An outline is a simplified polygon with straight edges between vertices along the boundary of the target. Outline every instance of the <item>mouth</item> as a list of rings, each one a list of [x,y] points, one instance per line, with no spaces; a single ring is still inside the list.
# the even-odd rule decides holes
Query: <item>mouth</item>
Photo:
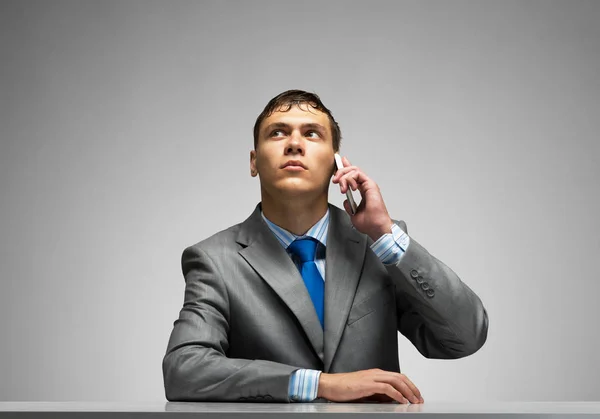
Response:
[[[283,167],[283,170],[290,171],[302,171],[306,170],[306,169],[300,166],[291,165]]]
[[[299,161],[295,160],[291,160],[287,162],[281,167],[284,170],[294,171],[298,171],[307,170],[303,163]]]

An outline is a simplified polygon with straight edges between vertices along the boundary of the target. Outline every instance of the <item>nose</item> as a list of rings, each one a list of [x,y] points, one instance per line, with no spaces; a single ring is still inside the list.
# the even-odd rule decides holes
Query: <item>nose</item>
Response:
[[[292,134],[289,138],[289,140],[285,150],[286,154],[298,154],[296,153],[303,154],[304,152],[304,145],[301,139],[301,136],[294,134]]]

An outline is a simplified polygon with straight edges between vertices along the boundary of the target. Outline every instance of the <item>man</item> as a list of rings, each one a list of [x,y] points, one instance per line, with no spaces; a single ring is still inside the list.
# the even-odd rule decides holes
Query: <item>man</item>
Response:
[[[344,157],[344,169],[335,170],[334,155],[339,150],[341,135],[337,122],[316,94],[291,89],[273,98],[258,117],[254,129],[254,149],[250,153],[250,175],[260,177],[261,201],[248,219],[183,250],[182,268],[186,283],[185,302],[172,331],[163,364],[166,398],[171,401],[372,401],[396,401],[400,403],[424,403],[424,399],[415,385],[399,369],[397,332],[404,334],[426,358],[449,359],[469,356],[481,348],[487,337],[488,315],[479,298],[456,274],[407,234],[406,222],[391,219],[377,184]],[[362,200],[354,216],[347,199],[342,210],[328,203],[329,181],[339,184],[342,193],[359,190]]]

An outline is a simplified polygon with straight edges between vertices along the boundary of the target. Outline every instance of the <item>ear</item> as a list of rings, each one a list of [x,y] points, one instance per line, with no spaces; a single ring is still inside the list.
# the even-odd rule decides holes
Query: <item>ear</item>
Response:
[[[250,153],[250,172],[252,177],[256,177],[258,173],[256,167],[256,152],[255,150],[251,150]]]
[[[337,170],[337,166],[335,162],[335,160],[334,158],[331,164],[332,164],[332,171],[330,177],[330,178],[334,176],[338,169]],[[334,148],[334,154],[337,153],[339,153],[339,150],[335,150]]]

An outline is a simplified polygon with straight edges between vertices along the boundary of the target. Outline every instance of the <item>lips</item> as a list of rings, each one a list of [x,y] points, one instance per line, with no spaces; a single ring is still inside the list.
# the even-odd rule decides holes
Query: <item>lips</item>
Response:
[[[297,160],[290,160],[283,165],[282,168],[291,167],[289,166],[294,167],[306,169],[305,165],[301,162]]]

